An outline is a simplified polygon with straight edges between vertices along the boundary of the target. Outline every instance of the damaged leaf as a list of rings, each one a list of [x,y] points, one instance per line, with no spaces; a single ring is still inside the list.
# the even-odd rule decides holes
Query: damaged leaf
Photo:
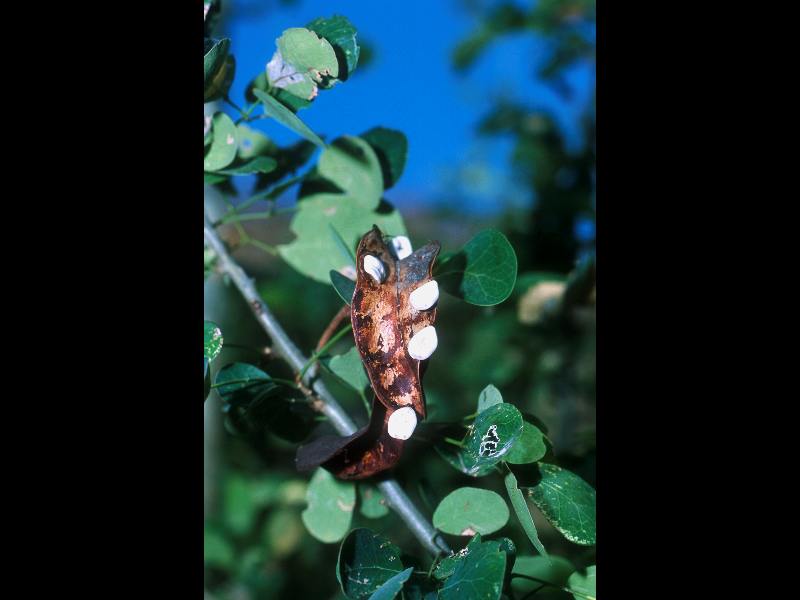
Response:
[[[283,89],[294,96],[307,100],[313,100],[318,92],[318,85],[326,78],[337,78],[339,71],[338,62],[335,51],[329,42],[312,31],[304,28],[289,28],[276,42],[277,49],[267,66],[266,70],[269,83],[275,88]]]

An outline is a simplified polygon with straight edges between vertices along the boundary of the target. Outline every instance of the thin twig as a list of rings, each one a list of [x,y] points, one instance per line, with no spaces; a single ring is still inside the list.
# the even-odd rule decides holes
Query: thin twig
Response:
[[[259,295],[252,281],[230,255],[206,216],[203,229],[205,241],[217,255],[219,268],[229,276],[248,304],[258,322],[271,339],[275,353],[284,359],[298,373],[308,361],[288,336]],[[435,556],[442,551],[450,554],[451,550],[445,541],[424,515],[419,510],[395,480],[391,479],[376,484],[383,493],[389,507],[394,510],[424,547]],[[304,385],[310,386],[319,398],[319,410],[326,416],[337,431],[344,436],[352,435],[358,428],[320,379],[312,380],[310,372],[306,374],[302,381]]]

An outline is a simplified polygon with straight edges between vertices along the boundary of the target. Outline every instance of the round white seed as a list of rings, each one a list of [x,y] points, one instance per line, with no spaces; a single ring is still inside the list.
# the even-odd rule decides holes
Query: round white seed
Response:
[[[395,236],[391,241],[391,246],[397,259],[402,260],[413,253],[412,246],[408,237],[404,236]]]
[[[439,291],[438,284],[435,280],[431,280],[416,289],[410,294],[409,299],[412,307],[416,310],[427,310],[433,306],[438,301],[439,295]]]
[[[365,255],[363,261],[363,266],[365,271],[378,283],[382,283],[386,276],[386,271],[382,262],[376,257],[372,255]]]
[[[424,360],[430,357],[432,353],[436,350],[438,343],[437,335],[434,326],[429,325],[422,329],[412,337],[408,344],[408,351],[410,356],[417,360]]]
[[[396,439],[405,440],[409,439],[415,429],[417,422],[417,417],[413,408],[406,406],[397,410],[389,417],[388,424],[388,432],[391,437]]]

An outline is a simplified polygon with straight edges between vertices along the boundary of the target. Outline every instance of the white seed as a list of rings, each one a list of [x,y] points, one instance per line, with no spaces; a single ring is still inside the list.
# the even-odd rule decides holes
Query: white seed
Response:
[[[391,241],[391,246],[397,259],[402,260],[413,253],[412,246],[408,237],[404,236],[395,236]]]
[[[363,260],[363,266],[365,271],[378,283],[382,283],[386,276],[386,271],[382,262],[376,257],[372,255],[366,255]]]
[[[409,299],[412,307],[416,310],[427,310],[433,306],[438,301],[439,295],[439,291],[438,284],[435,280],[431,280],[416,289],[410,294]]]
[[[412,337],[408,344],[408,352],[411,357],[417,360],[424,360],[430,357],[432,353],[436,350],[438,343],[437,335],[434,326],[429,325],[422,329]]]
[[[391,437],[396,439],[405,440],[409,439],[415,429],[417,422],[417,417],[413,408],[406,406],[397,410],[389,417],[388,424],[388,432]]]

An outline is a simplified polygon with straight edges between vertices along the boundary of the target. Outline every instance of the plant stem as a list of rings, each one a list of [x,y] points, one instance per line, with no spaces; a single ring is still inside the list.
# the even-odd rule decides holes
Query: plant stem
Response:
[[[272,341],[275,353],[284,359],[298,373],[306,363],[306,359],[275,318],[258,293],[252,281],[230,255],[206,216],[204,222],[204,237],[206,242],[218,256],[218,265],[230,278],[248,304],[256,319]],[[420,511],[395,480],[389,479],[378,484],[390,508],[394,510],[424,547],[435,556],[443,550],[448,555],[451,551],[448,545],[426,517]],[[320,379],[312,380],[307,373],[303,383],[310,386],[320,400],[319,410],[328,418],[340,435],[347,436],[356,432],[358,428]]]
[[[351,324],[348,324],[328,340],[324,345],[314,352],[310,358],[300,371],[298,376],[302,380],[309,368],[332,346],[351,330]]]

